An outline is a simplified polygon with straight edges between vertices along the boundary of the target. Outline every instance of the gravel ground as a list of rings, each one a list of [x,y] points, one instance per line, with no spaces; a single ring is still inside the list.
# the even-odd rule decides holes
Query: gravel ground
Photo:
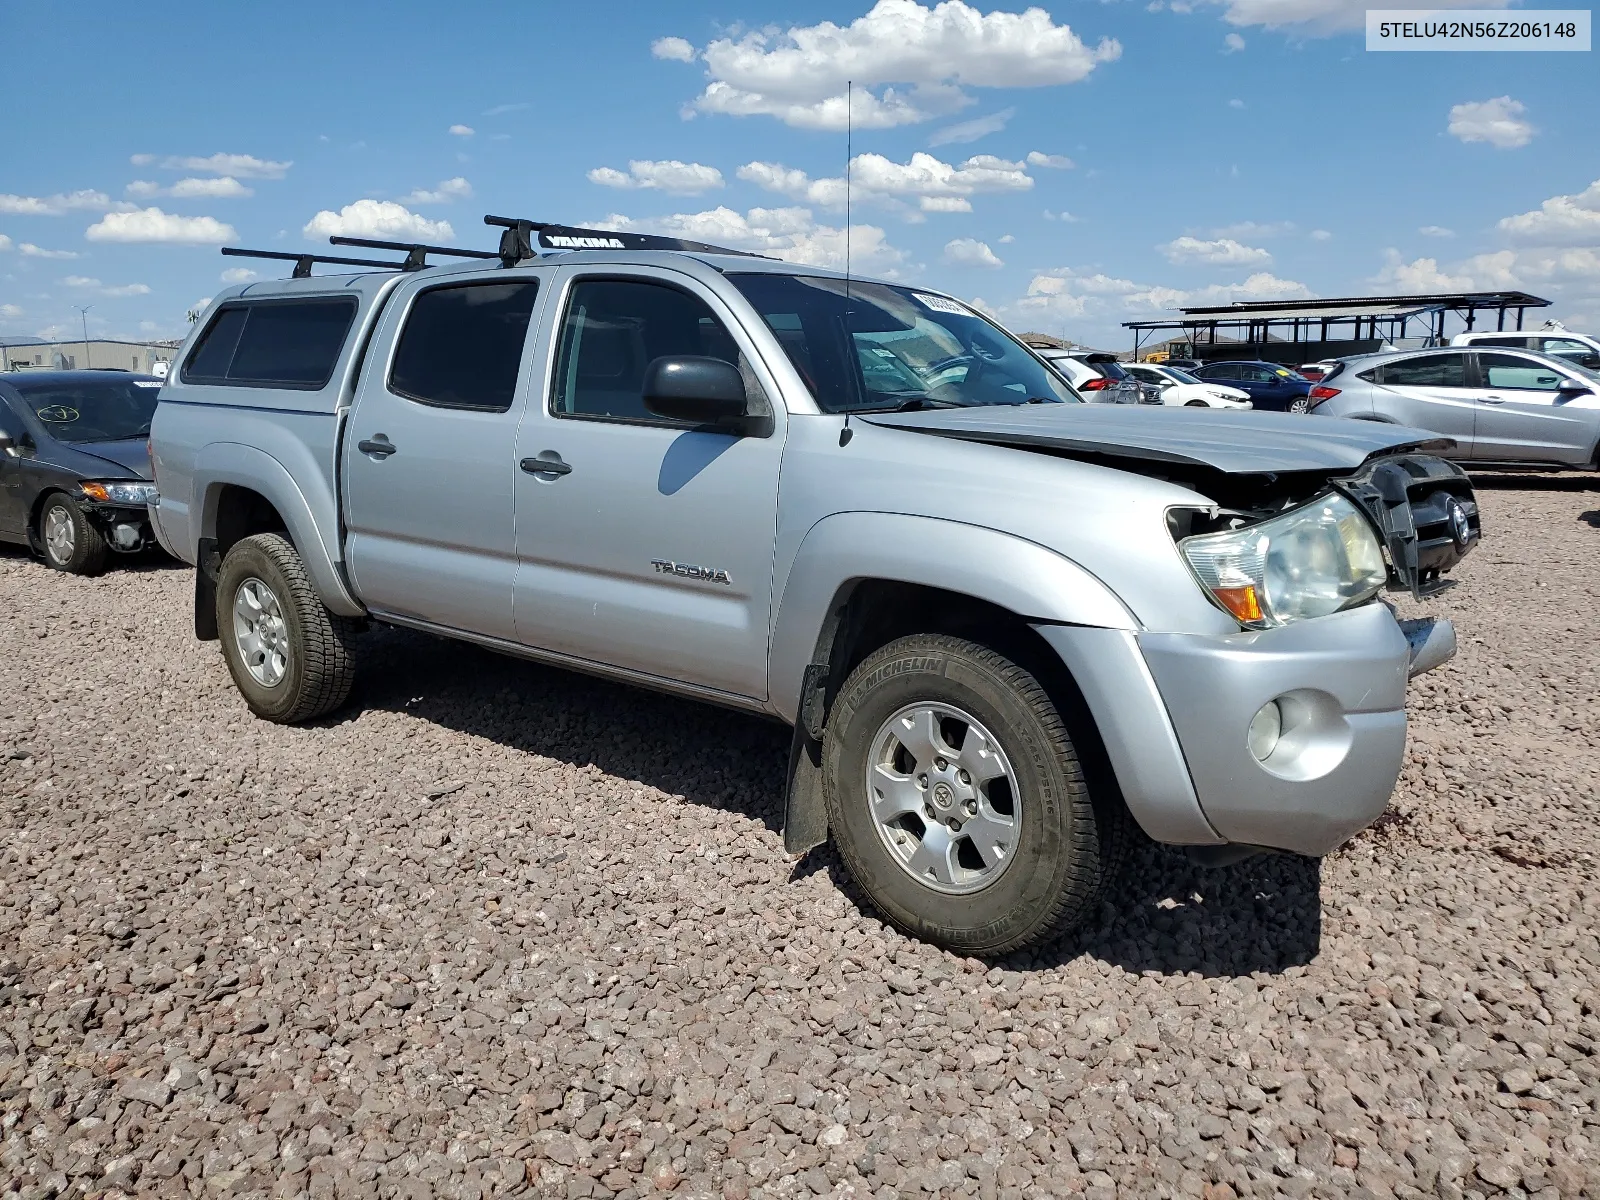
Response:
[[[1207,872],[1154,845],[1139,849],[1133,883],[1073,943],[1002,965],[963,960],[899,936],[864,911],[829,853],[788,863],[777,831],[786,737],[777,727],[390,630],[366,639],[364,675],[347,712],[309,729],[281,729],[249,718],[214,648],[189,637],[190,574],[158,565],[80,581],[0,551],[0,1194],[441,1195],[949,1196],[1600,1196],[1600,851],[1597,608],[1600,601],[1600,489],[1577,477],[1484,481],[1489,540],[1461,569],[1461,585],[1431,607],[1458,619],[1461,656],[1414,688],[1412,750],[1390,816],[1322,863],[1280,856]]]

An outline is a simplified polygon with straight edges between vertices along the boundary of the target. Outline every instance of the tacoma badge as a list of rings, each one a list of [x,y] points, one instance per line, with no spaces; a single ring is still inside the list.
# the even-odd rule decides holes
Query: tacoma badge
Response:
[[[667,574],[710,582],[731,585],[731,578],[725,570],[717,569],[694,565],[682,564],[667,560],[652,560],[652,564],[658,573]]]

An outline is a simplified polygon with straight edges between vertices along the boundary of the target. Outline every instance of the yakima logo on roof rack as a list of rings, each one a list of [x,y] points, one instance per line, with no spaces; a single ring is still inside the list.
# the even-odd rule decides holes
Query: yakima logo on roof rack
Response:
[[[625,249],[623,242],[615,238],[587,236],[546,235],[544,239],[553,248],[588,249]]]

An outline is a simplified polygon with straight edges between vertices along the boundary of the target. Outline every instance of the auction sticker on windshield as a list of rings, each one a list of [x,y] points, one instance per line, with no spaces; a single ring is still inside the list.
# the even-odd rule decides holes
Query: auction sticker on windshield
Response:
[[[1591,12],[1587,10],[1511,10],[1489,14],[1481,10],[1366,10],[1367,51],[1589,51],[1591,47]]]
[[[970,311],[964,306],[955,301],[936,295],[913,292],[914,297],[926,307],[933,311],[956,315],[966,316],[970,315]]]

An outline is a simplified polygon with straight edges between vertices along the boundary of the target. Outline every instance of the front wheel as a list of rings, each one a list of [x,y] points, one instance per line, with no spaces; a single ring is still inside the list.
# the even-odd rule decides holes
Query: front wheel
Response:
[[[1126,815],[1118,800],[1099,808],[1092,802],[1071,738],[1052,700],[1032,674],[999,653],[972,642],[941,635],[913,635],[890,643],[863,661],[846,681],[829,716],[824,736],[824,774],[830,826],[846,867],[880,912],[900,930],[966,955],[998,955],[1052,938],[1082,922],[1096,907],[1120,850]]]
[[[53,569],[83,576],[93,576],[103,572],[109,553],[107,542],[90,521],[80,506],[67,496],[58,494],[50,498],[40,515],[39,534],[47,564]]]
[[[242,539],[228,551],[220,570],[216,593],[216,619],[223,653],[234,682],[255,715],[288,725],[309,720],[335,709],[346,700],[353,682],[356,622],[329,612],[320,600],[293,545],[280,534],[260,534]]]
[[[1205,401],[1196,399],[1186,403],[1185,407],[1198,407],[1205,408],[1210,406]]]

